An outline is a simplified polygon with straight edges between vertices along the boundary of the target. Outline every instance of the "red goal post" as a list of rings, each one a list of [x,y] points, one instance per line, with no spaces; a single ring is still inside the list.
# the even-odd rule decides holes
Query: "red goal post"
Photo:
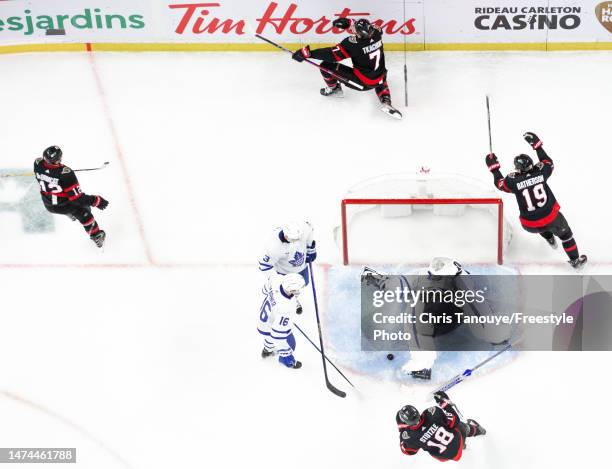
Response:
[[[344,265],[349,265],[348,242],[348,230],[347,205],[497,205],[497,262],[499,265],[503,264],[504,236],[504,224],[503,201],[499,198],[344,198],[341,203],[341,221],[342,239],[343,261]]]

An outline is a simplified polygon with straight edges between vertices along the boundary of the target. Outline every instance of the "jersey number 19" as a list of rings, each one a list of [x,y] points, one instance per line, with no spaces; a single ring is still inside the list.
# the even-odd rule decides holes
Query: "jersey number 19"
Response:
[[[538,208],[543,207],[547,201],[547,195],[545,190],[543,184],[540,183],[530,188],[527,188],[522,191],[523,196],[527,205],[528,211],[532,211],[536,210],[536,204]],[[533,199],[537,200],[534,206]]]

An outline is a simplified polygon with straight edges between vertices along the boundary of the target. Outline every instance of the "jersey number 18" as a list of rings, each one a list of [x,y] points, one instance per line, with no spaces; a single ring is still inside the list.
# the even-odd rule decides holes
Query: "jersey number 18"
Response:
[[[427,445],[438,448],[440,454],[446,451],[448,445],[452,442],[454,438],[454,433],[446,431],[444,427],[440,427],[434,435],[434,439],[439,443],[436,443],[431,440],[427,441]]]

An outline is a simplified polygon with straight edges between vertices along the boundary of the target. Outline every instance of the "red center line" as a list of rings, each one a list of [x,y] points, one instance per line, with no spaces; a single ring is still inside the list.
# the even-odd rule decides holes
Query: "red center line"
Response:
[[[154,266],[156,264],[146,236],[144,226],[142,220],[136,201],[131,181],[129,175],[127,166],[110,109],[95,60],[94,52],[90,51],[88,54],[91,67],[95,80],[102,105],[104,109],[108,125],[112,135],[117,156],[119,161],[124,182],[127,188],[128,196],[138,228],[141,240],[144,247],[148,263]]]

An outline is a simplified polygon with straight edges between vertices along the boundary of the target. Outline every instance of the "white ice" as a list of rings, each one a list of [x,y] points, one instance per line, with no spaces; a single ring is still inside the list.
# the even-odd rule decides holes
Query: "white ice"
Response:
[[[102,194],[112,202],[107,211],[94,213],[109,237],[103,254],[95,249],[79,227],[67,219],[57,219],[55,233],[23,234],[17,213],[0,212],[2,310],[0,396],[2,446],[77,446],[80,467],[152,469],[171,467],[432,467],[440,464],[422,453],[409,459],[399,452],[394,414],[404,404],[432,405],[425,397],[435,384],[404,386],[351,374],[360,392],[352,392],[337,374],[330,374],[335,384],[350,393],[344,401],[325,390],[318,353],[298,335],[297,355],[305,367],[295,372],[259,359],[260,341],[255,329],[260,283],[255,261],[268,230],[287,219],[307,218],[314,224],[320,253],[315,273],[323,318],[334,285],[326,285],[325,265],[340,265],[341,256],[331,234],[339,222],[339,201],[352,184],[378,174],[410,171],[422,165],[491,180],[483,161],[488,148],[484,110],[484,93],[493,97],[493,143],[506,172],[515,154],[527,151],[521,134],[529,129],[540,135],[557,167],[551,185],[590,265],[585,274],[611,271],[610,224],[606,209],[610,168],[608,110],[612,108],[610,52],[518,53],[417,53],[408,55],[410,105],[403,121],[393,121],[379,111],[374,94],[347,92],[345,100],[327,100],[319,96],[319,72],[276,53],[129,53],[7,55],[0,57],[2,168],[28,168],[48,144],[62,145],[66,163],[76,168],[111,162],[105,171],[80,175],[84,191]],[[604,434],[608,353],[529,353],[506,366],[461,385],[451,394],[465,414],[480,420],[490,434],[469,443],[461,464],[471,468],[603,467],[600,436]],[[526,273],[568,272],[562,252],[549,250],[538,237],[521,232],[518,224],[506,259]],[[402,55],[389,53],[390,84],[396,106],[402,105]],[[317,338],[311,298],[305,300],[305,312],[299,323],[313,338]],[[0,179],[0,204],[10,204],[17,188]],[[450,233],[426,233],[431,245],[448,241]],[[397,261],[419,264],[426,260],[420,251]],[[396,252],[392,243],[372,246],[386,256]],[[509,196],[505,205],[514,224],[518,214]],[[472,254],[478,257],[484,248],[474,244]],[[456,230],[469,233],[472,223]]]

